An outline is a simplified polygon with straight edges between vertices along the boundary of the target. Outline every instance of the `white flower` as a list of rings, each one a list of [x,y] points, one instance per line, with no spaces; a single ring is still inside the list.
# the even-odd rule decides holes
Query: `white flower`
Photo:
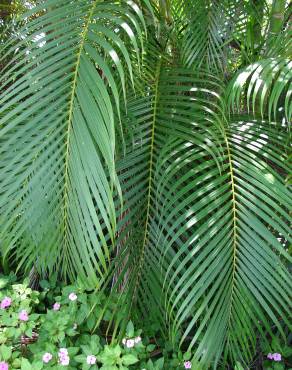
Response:
[[[45,353],[42,357],[43,362],[46,363],[50,362],[53,357],[52,354],[47,352],[48,353]]]
[[[135,346],[135,341],[132,339],[130,339],[126,341],[126,344],[127,348],[131,348]]]
[[[61,357],[59,361],[61,365],[65,366],[69,365],[70,360],[69,356],[63,356],[65,357]]]
[[[139,335],[138,337],[134,338],[134,340],[136,344],[140,343],[142,339],[141,338]]]
[[[60,348],[59,353],[59,354],[63,354],[68,355],[68,350],[65,348]]]
[[[77,300],[77,295],[76,294],[72,292],[71,294],[70,292],[68,299],[69,297],[69,300],[73,301]]]
[[[96,357],[93,355],[88,355],[87,358],[87,364],[95,364],[96,362]]]
[[[123,337],[122,342],[125,346],[127,341],[126,339],[127,338],[124,338]]]
[[[60,348],[58,355],[59,357],[59,363],[64,366],[65,366],[69,365],[70,359],[68,355],[68,350],[65,348]]]

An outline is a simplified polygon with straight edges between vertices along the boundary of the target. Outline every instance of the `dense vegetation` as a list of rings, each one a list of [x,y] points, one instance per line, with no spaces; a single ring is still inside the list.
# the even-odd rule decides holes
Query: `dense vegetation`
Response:
[[[3,2],[0,7],[1,46],[0,107],[0,254],[3,272],[29,277],[31,286],[38,287],[38,280],[59,281],[61,285],[72,284],[102,303],[102,309],[95,312],[95,325],[83,335],[97,335],[117,346],[133,322],[148,339],[141,347],[155,341],[165,358],[165,369],[191,366],[195,369],[220,368],[291,367],[288,348],[291,338],[291,257],[288,249],[291,244],[291,182],[290,125],[292,114],[292,72],[291,6],[284,0],[41,0],[32,2]],[[154,370],[156,365],[142,356],[138,364]],[[32,326],[41,330],[41,321],[36,316]],[[21,306],[7,306],[16,316]],[[3,292],[4,307],[12,297]],[[35,315],[46,315],[38,305]],[[10,323],[0,323],[0,334]],[[97,309],[94,303],[87,314]],[[106,326],[106,334],[97,331]],[[106,369],[120,368],[110,364]]]

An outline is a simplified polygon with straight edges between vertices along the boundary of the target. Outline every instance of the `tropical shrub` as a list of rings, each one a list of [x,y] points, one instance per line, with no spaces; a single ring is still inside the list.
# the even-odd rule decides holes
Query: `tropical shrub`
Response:
[[[27,280],[23,283],[17,283],[14,276],[6,277],[1,276],[0,281],[0,360],[1,370],[14,369],[62,369],[66,366],[70,369],[100,369],[104,370],[125,369],[139,369],[143,368],[149,370],[198,368],[191,360],[192,354],[188,352],[174,351],[170,345],[158,337],[144,336],[141,330],[135,330],[132,322],[128,323],[124,338],[109,345],[109,337],[105,330],[106,326],[102,324],[95,328],[96,318],[107,300],[96,296],[95,292],[88,292],[81,286],[66,286],[43,280],[40,284],[42,288],[38,291],[29,288]],[[292,356],[291,348],[283,344],[280,338],[275,337],[270,346],[261,349],[264,359],[264,369],[286,369],[285,364]],[[104,313],[103,320],[108,321],[117,302],[112,302],[111,307]],[[244,368],[238,363],[235,368],[240,370]],[[267,353],[271,348],[275,353]]]
[[[57,287],[53,289],[48,289],[49,283],[43,280],[41,285],[46,287],[42,292],[35,291],[28,287],[27,283],[17,284],[1,289],[0,294],[0,362],[1,368],[18,369],[62,369],[66,367],[70,369],[84,369],[121,370],[134,369],[143,367],[149,369],[157,370],[161,369],[164,362],[163,358],[153,362],[149,357],[151,351],[155,349],[156,345],[152,344],[144,346],[143,342],[147,342],[147,338],[142,341],[141,330],[135,330],[132,322],[128,322],[125,338],[119,343],[107,344],[108,340],[101,327],[94,328],[96,322],[93,318],[102,306],[104,302],[96,299],[94,292],[86,293],[81,287],[71,286]],[[110,313],[105,313],[104,318],[106,320]],[[177,367],[183,368],[178,361]]]
[[[109,326],[113,333],[124,333],[130,317],[136,323],[148,322],[171,346],[192,354],[192,362],[198,368],[233,366],[238,362],[247,367],[255,360],[259,339],[267,348],[276,336],[286,347],[291,326],[291,279],[289,274],[291,233],[291,185],[289,154],[291,115],[291,33],[288,1],[274,0],[271,7],[266,1],[212,0],[125,0],[111,1],[89,0],[43,0],[25,14],[26,26],[19,29],[20,41],[10,40],[3,49],[2,61],[7,60],[0,79],[0,242],[3,264],[12,264],[19,271],[37,271],[40,276],[57,274],[59,279],[81,283],[108,298],[105,308],[113,295],[118,300],[117,309],[111,311]],[[95,318],[98,327],[103,313]]]

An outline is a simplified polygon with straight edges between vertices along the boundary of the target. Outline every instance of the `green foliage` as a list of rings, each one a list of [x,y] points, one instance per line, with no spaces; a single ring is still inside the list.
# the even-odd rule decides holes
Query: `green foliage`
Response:
[[[58,0],[44,0],[24,15],[27,24],[19,29],[20,41],[10,40],[4,46],[0,63],[6,60],[0,79],[0,244],[4,268],[11,260],[21,272],[35,271],[42,277],[49,276],[74,283],[82,301],[68,303],[69,288],[57,298],[64,310],[49,313],[49,323],[39,320],[40,330],[59,341],[75,336],[74,322],[88,333],[95,332],[102,322],[112,334],[112,345],[103,348],[102,366],[127,367],[133,360],[114,342],[120,333],[133,332],[129,319],[150,335],[159,335],[165,343],[164,356],[155,363],[150,358],[147,367],[178,366],[183,360],[183,352],[192,353],[191,362],[198,368],[225,366],[248,368],[257,358],[258,340],[265,346],[277,337],[285,347],[288,343],[287,327],[291,329],[291,258],[288,249],[291,244],[290,132],[289,127],[292,111],[289,10],[281,0],[279,34],[274,36],[276,0],[271,8],[265,1],[209,0],[138,1]],[[19,331],[15,316],[10,327]],[[86,289],[96,291],[96,302],[94,295],[85,293]],[[22,323],[24,330],[32,330],[27,323]]]
[[[39,303],[39,293],[28,288],[26,284],[16,284],[12,286],[12,291],[0,290],[0,299],[2,300],[9,294],[10,299],[12,300],[13,304],[6,309],[0,309],[0,318],[1,322],[0,327],[4,326],[4,330],[1,330],[0,335],[0,343],[4,344],[8,341],[15,341],[23,334],[24,334],[30,337],[32,336],[32,332],[34,328],[34,321],[38,321],[38,314],[32,314],[31,321],[19,321],[19,315],[22,310],[24,310],[29,314],[31,313],[32,309],[35,305]]]
[[[147,369],[162,369],[163,358],[153,361],[148,358],[157,346],[149,344],[145,346],[143,342],[147,342],[147,338],[141,339],[141,330],[135,330],[132,322],[128,322],[126,336],[120,344],[116,342],[111,345],[107,344],[107,339],[104,335],[102,325],[93,332],[89,326],[90,316],[98,314],[98,306],[104,304],[106,297],[97,297],[95,292],[87,293],[79,287],[73,286],[56,287],[48,289],[51,284],[43,280],[41,285],[47,287],[41,292],[34,291],[27,287],[27,283],[10,285],[0,290],[0,299],[1,305],[6,297],[11,300],[8,306],[0,309],[0,361],[10,364],[10,368],[17,369],[61,369],[66,366],[70,369],[76,369],[129,370],[143,367]],[[62,347],[69,359],[69,363],[65,365],[61,362],[60,352]],[[28,320],[24,322],[19,318],[19,312],[24,309],[28,312]],[[76,295],[76,299],[72,301],[71,293]],[[47,360],[43,357],[47,354],[51,355]],[[52,295],[55,302],[52,306]],[[182,361],[176,363],[181,366]]]

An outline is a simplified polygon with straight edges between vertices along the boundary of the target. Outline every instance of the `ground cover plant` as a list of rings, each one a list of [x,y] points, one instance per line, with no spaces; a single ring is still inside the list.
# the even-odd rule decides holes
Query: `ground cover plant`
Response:
[[[106,338],[104,327],[94,329],[97,315],[101,311],[104,304],[104,299],[93,292],[87,292],[79,286],[60,286],[52,288],[50,283],[46,281],[41,281],[41,292],[30,289],[27,282],[21,284],[17,283],[1,287],[0,296],[1,305],[0,312],[0,370],[13,369],[64,369],[62,368],[89,370],[87,369],[116,370],[140,369],[144,368],[156,370],[162,369],[165,360],[161,356],[153,362],[149,357],[151,353],[157,345],[149,343],[148,337],[141,339],[141,330],[135,330],[132,321],[127,324],[125,336],[120,343],[108,344]],[[103,316],[104,323],[109,319],[111,312],[110,306]],[[176,361],[176,367],[184,368],[184,363],[183,359]],[[9,283],[9,279],[1,278],[2,282]]]
[[[23,3],[20,16],[5,28],[7,32],[1,37],[0,116],[0,252],[3,271],[29,277],[37,290],[39,280],[59,281],[68,286],[78,284],[102,305],[99,311],[93,303],[90,309],[95,314],[89,336],[107,323],[102,352],[108,346],[121,345],[130,321],[148,337],[159,341],[165,369],[175,366],[190,366],[194,369],[223,368],[269,368],[291,367],[287,348],[291,342],[291,192],[290,126],[292,113],[292,70],[291,5],[285,0],[42,0]],[[3,297],[1,314],[11,313],[18,337],[20,319],[26,331],[31,329],[23,318],[30,314],[25,307],[13,312],[8,295]],[[5,0],[0,8],[3,19],[16,10]],[[60,360],[56,346],[48,362]],[[53,321],[54,309],[44,316]],[[73,307],[67,294],[68,307]],[[172,355],[178,363],[171,364]]]
[[[56,282],[40,281],[39,292],[30,288],[28,279],[21,283],[15,281],[15,276],[0,276],[0,370],[15,369],[29,370],[52,369],[64,369],[62,368],[89,370],[89,369],[114,370],[144,369],[151,370],[197,368],[191,360],[191,353],[173,349],[168,343],[164,342],[150,330],[143,333],[141,329],[136,330],[132,322],[128,323],[123,339],[112,342],[109,333],[106,329],[112,313],[117,303],[114,299],[102,316],[102,324],[96,327],[96,321],[105,304],[106,297],[97,296],[94,291],[86,291],[84,286],[79,284],[75,285],[56,284]],[[273,342],[267,347],[261,348],[265,369],[273,369],[284,370],[292,354],[292,349],[275,337]],[[244,368],[237,362],[235,369],[240,370]],[[281,352],[267,352],[271,349]]]

